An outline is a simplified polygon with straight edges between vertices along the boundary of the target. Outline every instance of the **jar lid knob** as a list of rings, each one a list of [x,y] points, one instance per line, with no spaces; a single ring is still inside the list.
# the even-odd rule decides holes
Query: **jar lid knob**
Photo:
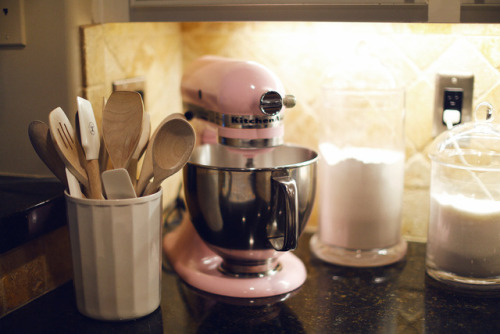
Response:
[[[484,121],[489,122],[493,121],[494,117],[493,112],[494,114],[494,107],[488,102],[482,102],[476,106],[474,113],[474,119],[476,122],[480,121]]]

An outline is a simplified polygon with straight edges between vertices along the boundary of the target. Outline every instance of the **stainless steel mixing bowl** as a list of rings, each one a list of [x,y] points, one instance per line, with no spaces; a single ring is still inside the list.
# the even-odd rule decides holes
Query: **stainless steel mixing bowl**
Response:
[[[197,232],[207,245],[223,259],[221,271],[238,276],[255,276],[268,275],[279,269],[278,257],[280,252],[291,250],[297,246],[297,242],[310,216],[315,197],[316,187],[316,171],[317,153],[304,147],[283,145],[276,148],[250,152],[258,152],[250,156],[224,146],[215,144],[198,146],[183,171],[185,198],[192,222]]]

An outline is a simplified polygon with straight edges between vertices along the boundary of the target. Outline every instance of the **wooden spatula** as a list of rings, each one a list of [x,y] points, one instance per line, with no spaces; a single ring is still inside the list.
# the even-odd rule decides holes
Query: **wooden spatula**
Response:
[[[103,186],[106,194],[113,196],[127,196],[127,192],[123,192],[124,189],[133,189],[132,180],[126,170],[139,143],[142,131],[142,123],[144,108],[142,98],[139,93],[124,91],[113,92],[106,103],[103,113],[102,127],[103,131],[103,140],[114,169],[105,172],[106,176]],[[113,189],[114,186],[119,188]]]
[[[111,94],[105,106],[102,121],[103,139],[111,161],[114,168],[127,168],[133,154],[139,142],[142,130],[143,104],[140,94],[136,92],[122,91],[116,91]]]

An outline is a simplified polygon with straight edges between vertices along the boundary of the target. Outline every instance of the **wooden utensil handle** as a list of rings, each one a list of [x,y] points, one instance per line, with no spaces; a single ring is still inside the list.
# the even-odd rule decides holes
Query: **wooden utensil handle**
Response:
[[[142,196],[145,196],[150,195],[157,192],[159,189],[160,185],[156,182],[155,182],[153,178],[153,181],[148,184],[147,185],[143,193],[142,192]]]
[[[135,187],[137,196],[141,196],[144,192],[152,176],[152,166],[151,169],[151,173],[144,172],[147,167],[144,163],[143,165],[139,176],[139,178]]]
[[[127,169],[128,172],[133,186],[135,187],[137,183],[137,175],[138,159],[134,158],[132,158]]]
[[[87,190],[87,194],[89,198],[94,199],[103,199],[102,190],[102,185],[100,177],[100,169],[98,160],[88,160],[87,163],[86,168],[89,184],[89,186]]]

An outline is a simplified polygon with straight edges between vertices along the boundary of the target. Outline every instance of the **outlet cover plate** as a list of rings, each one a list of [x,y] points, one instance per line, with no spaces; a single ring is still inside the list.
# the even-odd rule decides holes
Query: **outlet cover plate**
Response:
[[[26,45],[24,12],[24,5],[23,0],[2,0],[0,6],[0,46],[5,46],[9,47],[22,46]]]
[[[433,137],[435,137],[447,129],[446,125],[443,122],[444,102],[445,92],[455,91],[459,90],[463,93],[462,97],[461,114],[461,123],[470,121],[472,112],[473,89],[474,81],[474,75],[469,73],[453,74],[446,74],[438,73],[436,76],[435,86],[434,107],[433,127],[432,132]]]
[[[143,104],[146,105],[145,99],[146,81],[145,76],[134,77],[125,79],[117,80],[112,83],[112,91],[133,91],[138,92],[141,96],[143,100]]]

